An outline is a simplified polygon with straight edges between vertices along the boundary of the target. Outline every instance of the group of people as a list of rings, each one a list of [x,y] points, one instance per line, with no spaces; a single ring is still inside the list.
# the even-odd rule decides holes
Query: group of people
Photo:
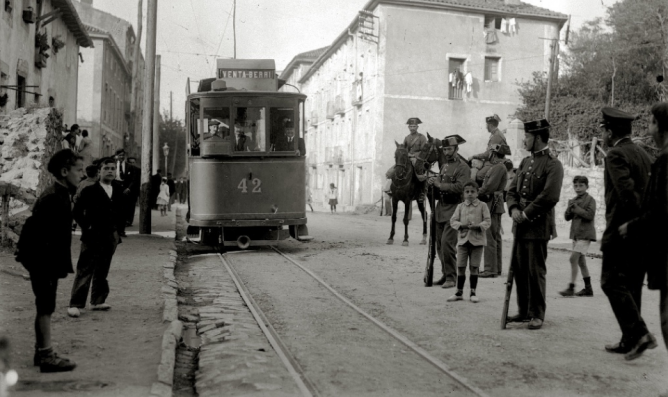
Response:
[[[264,151],[264,137],[260,136],[258,132],[257,124],[253,123],[248,127],[244,127],[239,121],[234,126],[234,137],[231,136],[229,126],[224,122],[213,118],[208,121],[208,132],[203,135],[203,141],[235,141],[232,145],[232,150],[236,152],[245,152]],[[304,139],[295,136],[295,127],[292,120],[287,119],[282,121],[281,127],[282,133],[271,135],[269,151],[294,151],[299,156],[305,156],[306,152]],[[246,128],[248,129],[249,134],[246,133]]]
[[[72,150],[83,158],[84,165],[92,164],[92,141],[87,130],[81,130],[78,124],[73,124],[67,134],[62,138],[62,148],[67,148]]]
[[[479,302],[476,290],[479,277],[497,277],[502,272],[501,214],[505,213],[504,202],[513,221],[513,241],[511,261],[517,293],[518,314],[508,317],[509,322],[527,322],[530,330],[542,328],[546,310],[546,265],[548,241],[556,237],[555,206],[560,201],[564,172],[561,162],[549,151],[550,125],[545,119],[524,123],[524,148],[530,153],[515,170],[505,157],[511,153],[503,134],[498,128],[499,117],[495,115],[485,118],[490,136],[486,151],[467,160],[458,154],[458,147],[466,141],[457,134],[443,138],[439,175],[426,179],[427,185],[434,187],[439,199],[435,209],[437,252],[442,265],[442,277],[435,283],[445,288],[457,288],[448,301],[462,300],[467,264],[470,270],[470,301]],[[647,349],[658,346],[655,337],[649,332],[640,312],[643,280],[647,274],[649,288],[661,290],[661,321],[664,338],[668,346],[668,232],[665,226],[668,222],[668,103],[660,103],[651,108],[649,132],[661,152],[652,165],[651,157],[630,138],[634,116],[615,108],[603,108],[600,127],[608,149],[605,160],[605,186],[606,228],[601,241],[603,256],[601,286],[609,301],[622,332],[621,341],[604,346],[606,351],[624,354],[627,360],[636,359]],[[596,241],[594,222],[597,202],[587,192],[589,181],[585,176],[576,176],[572,181],[575,194],[568,202],[564,216],[571,224],[572,253],[570,259],[571,279],[567,289],[559,293],[564,296],[594,296],[585,257],[592,241]],[[410,133],[403,142],[414,159],[428,140],[418,132],[419,117],[408,120]],[[584,289],[574,292],[578,270],[582,274]],[[481,168],[471,174],[471,160],[485,160]],[[484,255],[484,272],[479,272],[480,262]]]

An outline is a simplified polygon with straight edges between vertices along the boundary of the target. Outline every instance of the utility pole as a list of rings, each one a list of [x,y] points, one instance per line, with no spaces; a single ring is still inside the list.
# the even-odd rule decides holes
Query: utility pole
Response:
[[[234,59],[236,59],[236,0],[233,0],[233,32],[234,52]]]
[[[549,121],[550,113],[551,93],[553,80],[554,76],[554,72],[556,68],[556,63],[558,51],[558,45],[559,41],[557,37],[557,39],[551,39],[551,43],[550,46],[551,50],[549,66],[548,75],[547,89],[546,93],[545,112],[545,119]]]
[[[138,8],[137,35],[135,41],[135,46],[133,50],[133,61],[131,87],[130,125],[129,132],[130,140],[130,146],[126,147],[126,151],[131,155],[135,154],[136,145],[135,142],[135,138],[137,131],[137,124],[138,118],[137,111],[137,107],[139,99],[138,95],[139,87],[139,73],[141,73],[140,66],[141,49],[140,47],[142,32],[142,10],[143,0],[138,0]]]
[[[160,168],[160,145],[159,138],[160,116],[160,78],[161,56],[156,54],[155,77],[153,119],[153,169],[156,170]]]
[[[146,54],[144,98],[142,128],[142,155],[140,205],[139,230],[140,234],[151,234],[151,208],[149,199],[152,158],[152,152],[153,144],[152,139],[153,101],[150,94],[154,92],[154,83],[156,47],[157,11],[157,0],[148,0],[147,9],[147,29]]]
[[[173,99],[173,93],[174,92],[170,91],[170,122],[173,121],[172,105]]]

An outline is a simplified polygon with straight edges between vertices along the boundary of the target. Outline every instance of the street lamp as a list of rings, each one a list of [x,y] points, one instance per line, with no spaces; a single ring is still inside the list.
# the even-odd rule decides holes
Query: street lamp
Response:
[[[169,151],[169,147],[167,143],[165,143],[165,144],[162,149],[163,149],[163,151],[165,159],[165,168],[164,173],[166,176],[167,171],[168,157]]]

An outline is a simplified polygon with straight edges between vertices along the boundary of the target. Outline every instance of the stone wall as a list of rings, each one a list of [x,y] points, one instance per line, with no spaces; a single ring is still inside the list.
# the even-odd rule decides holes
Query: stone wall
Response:
[[[589,188],[587,192],[596,200],[596,206],[595,225],[597,233],[597,238],[600,240],[606,224],[605,219],[605,206],[604,193],[603,168],[600,167],[592,168],[564,167],[564,180],[561,192],[560,200],[555,209],[557,225],[565,225],[570,227],[570,222],[565,222],[564,215],[568,200],[575,197],[572,180],[575,176],[579,175],[586,176],[589,180]]]

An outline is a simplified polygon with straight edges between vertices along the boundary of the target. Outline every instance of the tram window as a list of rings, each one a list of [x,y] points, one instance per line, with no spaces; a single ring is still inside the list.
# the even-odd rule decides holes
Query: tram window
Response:
[[[270,139],[272,151],[294,151],[294,143],[292,146],[288,145],[288,139],[286,132],[289,128],[293,131],[298,131],[294,118],[294,108],[280,107],[270,108],[271,126],[271,134]]]
[[[210,140],[230,140],[230,109],[226,107],[218,107],[216,108],[205,108],[203,112],[201,123],[198,123],[198,131],[203,141]],[[203,127],[204,131],[200,131]]]
[[[236,114],[234,130],[235,130],[234,138],[235,140],[234,151],[252,151],[254,152],[267,150],[266,143],[267,138],[266,125],[266,108],[262,107],[240,107],[236,109]]]

